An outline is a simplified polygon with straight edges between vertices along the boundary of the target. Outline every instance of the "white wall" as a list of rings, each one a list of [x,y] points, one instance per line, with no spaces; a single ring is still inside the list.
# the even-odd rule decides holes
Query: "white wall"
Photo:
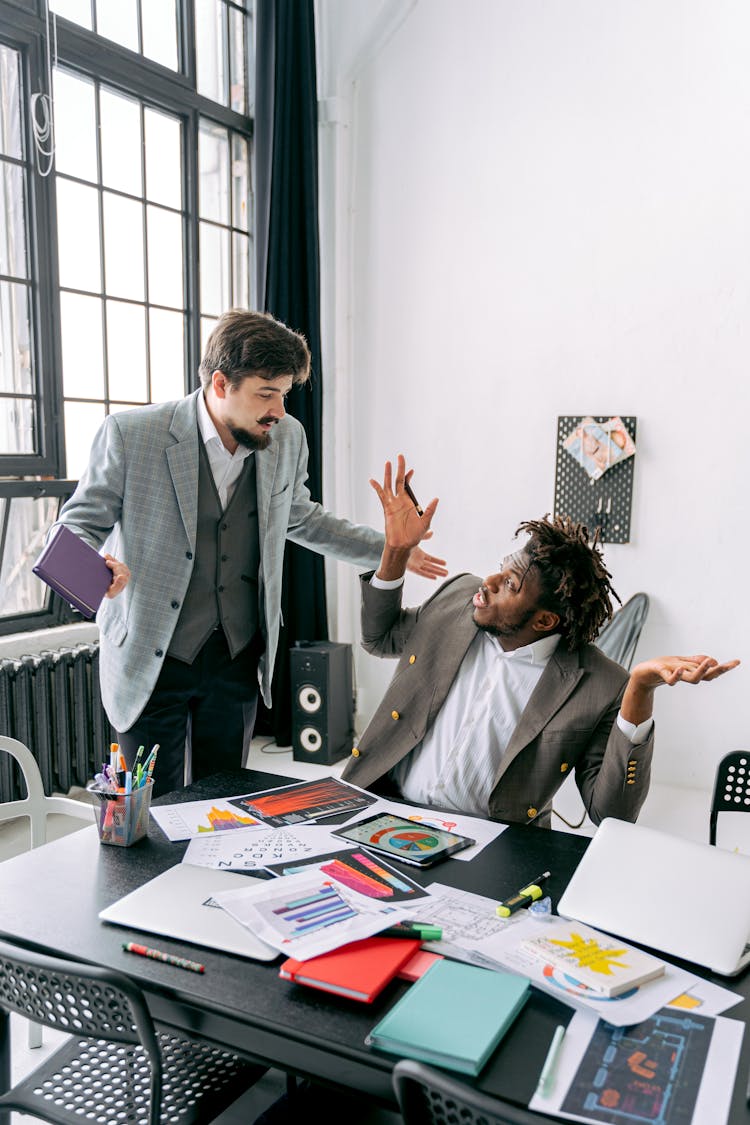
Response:
[[[746,583],[750,553],[746,492],[750,474],[747,373],[750,366],[750,7],[742,0],[388,0],[317,0],[320,53],[322,221],[325,369],[335,384],[327,393],[327,500],[337,510],[380,527],[379,506],[366,481],[399,452],[407,453],[419,498],[440,497],[433,545],[455,571],[492,569],[520,521],[552,510],[557,415],[581,413],[637,415],[638,437],[631,543],[607,548],[605,557],[623,599],[641,588],[651,596],[651,614],[636,656],[704,651],[722,658],[746,657],[746,665],[715,684],[659,690],[655,780],[678,785],[710,786],[718,757],[750,742]],[[357,660],[361,726],[370,715],[393,669],[361,652]],[[351,571],[339,568],[332,607],[339,640],[355,636],[356,585]],[[408,600],[420,601],[432,587],[409,577]]]

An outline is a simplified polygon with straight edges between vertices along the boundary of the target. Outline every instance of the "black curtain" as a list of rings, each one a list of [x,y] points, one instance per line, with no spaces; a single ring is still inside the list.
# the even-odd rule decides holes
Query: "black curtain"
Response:
[[[313,0],[256,0],[256,64],[255,153],[257,214],[256,235],[258,306],[306,336],[312,355],[312,378],[306,387],[292,389],[286,407],[304,426],[309,447],[309,487],[313,500],[322,500],[322,384],[320,326],[318,203],[317,99]],[[291,744],[291,698],[289,648],[298,640],[328,640],[323,557],[287,542],[284,564],[282,607],[283,617],[273,682],[273,707],[270,713],[261,704],[255,731],[272,733],[280,746]]]

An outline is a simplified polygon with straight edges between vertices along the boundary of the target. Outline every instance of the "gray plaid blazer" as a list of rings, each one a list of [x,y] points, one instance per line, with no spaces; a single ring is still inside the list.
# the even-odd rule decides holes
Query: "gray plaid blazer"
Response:
[[[200,438],[195,404],[200,390],[179,401],[144,407],[108,416],[94,439],[89,463],[72,498],[62,508],[59,520],[98,549],[103,548],[130,567],[131,580],[122,595],[104,600],[97,616],[101,637],[100,670],[102,699],[112,725],[120,732],[129,729],[141,713],[154,688],[174,630],[191,575],[195,550]],[[303,426],[288,414],[275,426],[268,450],[255,452],[261,562],[259,578],[260,619],[267,646],[257,671],[263,700],[270,705],[270,686],[278,641],[284,546],[287,538],[312,549],[360,566],[373,567],[380,558],[384,537],[374,530],[339,519],[311,500],[306,486],[308,451]]]

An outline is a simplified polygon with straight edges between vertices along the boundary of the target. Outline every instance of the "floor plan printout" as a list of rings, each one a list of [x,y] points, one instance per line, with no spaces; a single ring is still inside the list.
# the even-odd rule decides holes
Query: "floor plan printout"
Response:
[[[554,1090],[547,1098],[536,1095],[530,1104],[532,1109],[555,1113],[573,1120],[608,1125],[722,1125],[727,1119],[745,1024],[722,1017],[715,1018],[663,1008],[645,1020],[629,1027],[615,1027],[589,1013],[577,1012],[566,1033],[560,1054]]]

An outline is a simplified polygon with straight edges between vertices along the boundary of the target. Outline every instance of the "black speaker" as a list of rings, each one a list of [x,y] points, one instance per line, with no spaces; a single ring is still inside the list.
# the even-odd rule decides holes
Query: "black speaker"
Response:
[[[332,764],[351,752],[354,733],[354,714],[352,680],[352,646],[348,644],[322,641],[318,642],[299,642],[290,651],[292,710],[292,743],[294,760],[327,764]]]

